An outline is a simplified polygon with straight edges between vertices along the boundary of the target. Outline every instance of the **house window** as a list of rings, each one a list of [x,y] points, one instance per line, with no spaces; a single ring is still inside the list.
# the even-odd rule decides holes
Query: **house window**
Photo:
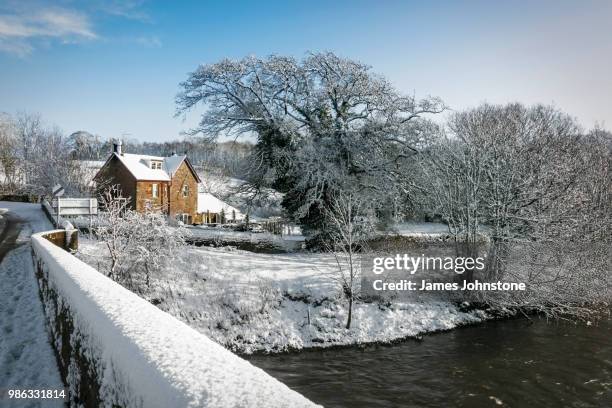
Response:
[[[160,161],[151,161],[151,168],[153,169],[157,169],[161,170],[162,166],[162,162]]]
[[[189,195],[189,186],[186,184],[184,184],[182,190],[183,197],[188,197]]]
[[[158,198],[159,194],[158,184],[152,184],[152,197],[154,198]]]
[[[186,224],[187,225],[192,223],[192,219],[191,215],[186,213],[182,213],[177,215],[177,219],[184,224]]]

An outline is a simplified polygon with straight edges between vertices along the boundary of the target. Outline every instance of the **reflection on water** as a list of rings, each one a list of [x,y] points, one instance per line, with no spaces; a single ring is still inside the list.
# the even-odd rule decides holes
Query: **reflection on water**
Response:
[[[492,322],[425,337],[422,342],[410,341],[391,346],[371,346],[361,349],[357,348],[250,357],[250,361],[312,400],[327,407],[443,407],[447,406],[478,407],[508,406],[513,407],[612,407],[612,322],[608,320],[591,326],[537,320],[518,320]]]

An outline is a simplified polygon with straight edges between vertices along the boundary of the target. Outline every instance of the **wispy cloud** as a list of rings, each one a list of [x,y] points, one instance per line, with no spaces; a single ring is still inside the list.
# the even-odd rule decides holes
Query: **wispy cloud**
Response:
[[[148,48],[161,48],[162,46],[162,42],[160,38],[156,36],[143,36],[135,38],[136,43]]]
[[[3,52],[19,56],[20,57],[25,57],[33,51],[33,48],[28,42],[21,39],[16,39],[6,40],[0,35],[0,52]]]
[[[0,14],[0,50],[20,56],[24,56],[34,51],[36,40],[54,40],[64,42],[76,42],[98,38],[87,15],[78,11],[62,8],[40,8],[33,12],[17,12]]]
[[[150,22],[151,20],[150,16],[141,8],[145,2],[144,0],[103,0],[99,6],[100,10],[108,14],[139,21],[146,22]]]

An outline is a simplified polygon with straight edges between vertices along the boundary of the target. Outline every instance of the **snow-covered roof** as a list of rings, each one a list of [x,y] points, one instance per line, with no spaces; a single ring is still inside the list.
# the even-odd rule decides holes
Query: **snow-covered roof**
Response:
[[[80,160],[80,161],[82,168],[91,169],[98,169],[102,168],[105,163],[105,161],[87,160]]]
[[[185,155],[179,156],[177,155],[168,157],[154,156],[123,153],[125,154],[117,154],[113,154],[120,160],[137,180],[158,181],[170,181],[172,175],[179,167],[186,157]],[[162,165],[161,169],[155,169],[151,168],[151,162],[156,161],[162,162]]]
[[[173,155],[173,156],[168,157],[164,157],[164,165],[166,172],[170,175],[174,174],[178,169],[181,164],[186,157],[186,156]]]
[[[126,167],[134,177],[138,180],[165,181],[170,181],[170,177],[164,169],[155,169],[151,168],[151,161],[160,161],[163,163],[164,157],[132,154],[126,154],[114,154]]]
[[[207,211],[211,213],[219,213],[223,210],[225,213],[227,218],[232,218],[232,212],[235,211],[236,219],[243,219],[244,215],[236,208],[228,204],[209,193],[203,192],[198,192],[198,198],[197,213],[206,213]]]

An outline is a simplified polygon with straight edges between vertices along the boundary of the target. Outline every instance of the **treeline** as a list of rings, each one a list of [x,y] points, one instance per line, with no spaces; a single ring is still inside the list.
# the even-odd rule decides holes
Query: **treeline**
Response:
[[[119,138],[103,138],[85,131],[79,131],[71,134],[67,139],[71,156],[75,159],[84,160],[105,160],[112,150],[113,141],[121,140],[123,144],[123,152],[130,153],[158,156],[169,156],[175,153],[187,155],[194,165],[205,168],[213,168],[227,176],[240,177],[244,171],[246,158],[250,155],[253,145],[248,142],[240,141],[212,142],[206,138],[198,137],[186,137],[181,140],[175,140],[160,142],[141,142],[135,139],[123,137]]]
[[[128,153],[134,153],[158,156],[169,156],[174,153],[187,155],[192,163],[197,167],[204,169],[215,169],[216,172],[220,172],[224,175],[230,177],[240,177],[244,176],[245,168],[247,159],[250,155],[253,145],[248,142],[227,141],[221,142],[212,142],[206,138],[198,137],[191,137],[187,136],[182,140],[176,140],[164,142],[140,142],[136,140],[128,139],[124,139],[124,151]]]
[[[48,194],[56,183],[60,183],[65,186],[70,194],[83,194],[88,186],[83,181],[85,176],[83,167],[71,159],[71,152],[73,148],[70,141],[59,128],[45,124],[39,114],[33,114],[21,113],[13,117],[5,113],[0,116],[0,194]]]
[[[95,172],[95,166],[89,166],[86,161],[104,161],[109,157],[115,138],[106,138],[83,131],[78,131],[66,136],[58,127],[46,124],[40,114],[20,113],[15,116],[0,114],[0,194],[48,194],[54,185],[61,184],[70,195],[80,196],[90,194],[89,184]],[[245,164],[253,146],[247,142],[226,142],[212,143],[204,138],[190,137],[183,140],[160,142],[143,142],[126,138],[122,140],[125,152],[161,156],[168,156],[174,153],[187,155],[198,168],[228,177],[240,177],[244,175]]]

